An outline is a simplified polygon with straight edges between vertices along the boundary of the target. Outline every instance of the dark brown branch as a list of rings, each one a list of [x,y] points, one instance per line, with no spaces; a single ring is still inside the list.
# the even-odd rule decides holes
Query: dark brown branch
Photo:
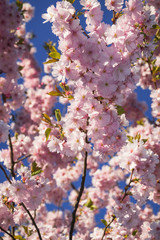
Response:
[[[72,213],[72,219],[70,229],[69,236],[69,240],[73,240],[72,239],[74,228],[75,223],[76,219],[76,214],[79,204],[80,201],[84,190],[86,176],[87,168],[87,161],[88,153],[86,150],[85,154],[84,163],[83,172],[81,184],[80,190],[78,194],[76,203],[74,209]],[[87,135],[87,130],[85,131],[86,135],[85,142],[88,143],[89,143]],[[87,119],[87,127],[89,124],[89,116]]]
[[[10,169],[12,177],[15,178],[16,174],[15,176],[14,167],[15,163],[14,160],[14,156],[12,143],[10,134],[8,135],[9,139],[10,153],[11,167],[11,169]],[[15,227],[11,227],[11,233],[14,237],[15,230]]]
[[[10,134],[8,135],[9,139],[10,152],[11,166],[11,170],[10,168],[11,172],[12,177],[16,178],[15,177],[14,168],[15,163],[14,160],[14,156],[12,143]]]
[[[32,223],[36,229],[37,232],[40,240],[42,240],[42,239],[39,228],[38,227],[35,221],[30,212],[26,207],[23,202],[19,205],[21,205],[23,207],[29,216],[32,222]]]
[[[9,178],[4,168],[2,168],[4,167],[0,165],[0,167],[2,170],[6,178],[9,182],[11,185],[11,180]]]
[[[110,228],[110,226],[115,219],[117,217],[114,215],[113,214],[112,219],[107,225],[104,230],[103,235],[101,239],[102,240],[103,240],[103,239],[105,236],[106,231],[109,226]]]
[[[74,189],[77,193],[78,195],[79,192],[76,188],[72,182],[71,184],[72,189],[73,187],[73,191]]]
[[[128,194],[128,190],[131,186],[132,179],[134,170],[133,168],[130,176],[130,181],[129,182],[125,187],[125,191],[123,196],[120,202],[122,202]]]
[[[83,28],[82,27],[82,31],[84,35],[88,38],[90,38],[88,34],[87,34]]]
[[[116,13],[113,9],[113,14],[112,23],[115,24],[116,20]]]
[[[8,235],[14,240],[16,240],[12,234],[11,234],[1,227],[0,226],[0,230],[7,234]]]
[[[69,236],[69,240],[72,240],[72,237],[75,223],[76,219],[76,214],[79,204],[80,200],[84,190],[85,181],[86,177],[87,165],[87,161],[88,153],[86,150],[85,154],[84,165],[83,174],[82,178],[81,185],[78,197],[77,198],[77,199],[74,209],[72,213],[72,220],[70,230]]]

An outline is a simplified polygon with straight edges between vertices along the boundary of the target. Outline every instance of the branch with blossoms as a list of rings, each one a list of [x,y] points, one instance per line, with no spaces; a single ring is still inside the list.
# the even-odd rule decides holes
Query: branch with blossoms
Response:
[[[74,209],[72,213],[72,219],[70,228],[69,239],[72,240],[73,230],[74,232],[74,227],[76,219],[76,214],[79,204],[80,201],[84,190],[85,181],[86,177],[87,165],[87,160],[88,152],[85,152],[84,167],[82,179],[81,184],[80,190],[78,195]]]
[[[101,239],[102,240],[104,239],[105,235],[107,230],[114,221],[116,218],[116,216],[114,215],[112,215],[112,219],[111,220],[106,226],[104,229],[103,235]]]
[[[0,168],[6,178],[0,185],[0,231],[6,230],[5,238],[43,239],[95,239],[99,240],[116,238],[159,239],[159,214],[156,218],[150,207],[147,206],[147,200],[151,199],[154,203],[160,203],[159,196],[160,187],[159,182],[159,158],[160,154],[159,145],[159,119],[160,74],[159,42],[160,36],[158,0],[129,0],[105,1],[106,9],[113,12],[112,25],[107,24],[107,19],[103,17],[104,10],[100,1],[96,0],[80,0],[81,10],[77,12],[75,0],[56,1],[56,6],[52,5],[42,17],[52,23],[52,32],[59,38],[57,49],[51,41],[47,44],[48,54],[44,67],[46,75],[41,78],[39,69],[33,55],[35,49],[30,42],[32,34],[26,34],[25,25],[33,16],[33,7],[29,4],[18,1],[10,4],[8,0],[0,0],[0,28],[2,33],[0,37],[0,111],[2,120],[0,120],[0,141],[7,142],[9,129],[15,133],[12,138],[9,134],[8,148],[0,151],[1,163]],[[146,104],[138,102],[134,91],[137,85],[151,90],[152,106],[152,114],[155,118],[156,124],[149,122],[145,116]],[[102,209],[106,209],[103,222],[106,228],[97,227],[96,217]],[[57,109],[53,112],[58,97],[59,102],[66,105],[66,114],[61,115],[61,109]],[[72,211],[65,210],[63,204],[67,200],[73,207]],[[127,172],[127,181],[123,194],[119,182],[125,182]],[[57,207],[55,211],[48,211],[48,204],[52,204]],[[85,188],[86,176],[90,177],[91,185]],[[86,22],[85,26],[81,26],[81,14]],[[76,189],[74,183],[81,179],[80,186]],[[134,204],[129,197],[130,193],[135,200]],[[17,230],[18,236],[14,234],[14,225]],[[126,141],[128,133],[130,141]],[[20,74],[23,80],[19,81]],[[134,182],[136,187],[131,188]],[[89,122],[85,123],[88,116]],[[7,174],[9,169],[11,176]]]
[[[87,168],[87,161],[88,153],[86,150],[85,155],[83,169],[83,173],[81,183],[80,190],[79,190],[75,206],[74,205],[74,209],[72,213],[72,219],[70,229],[69,236],[69,240],[72,240],[73,235],[74,227],[76,220],[76,213],[78,209],[79,204],[84,190],[86,176]],[[87,135],[87,129],[85,132],[86,136],[85,141],[87,144],[89,143]],[[89,124],[89,117],[87,120],[87,127]]]
[[[23,202],[19,204],[21,205],[19,206],[22,206],[29,216],[32,222],[32,223],[34,226],[38,234],[40,240],[42,240],[42,237],[39,229],[33,217],[30,212],[27,208]]]

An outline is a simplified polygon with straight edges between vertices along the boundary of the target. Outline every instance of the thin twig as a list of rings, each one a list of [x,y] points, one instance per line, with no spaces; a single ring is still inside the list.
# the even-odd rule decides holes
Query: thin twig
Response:
[[[35,227],[38,234],[40,240],[42,240],[41,234],[39,229],[35,221],[30,212],[26,207],[23,202],[19,205],[21,205],[23,207],[29,216],[32,222],[32,223]]]
[[[129,182],[125,187],[125,191],[123,196],[120,202],[122,202],[128,194],[128,190],[131,186],[132,179],[134,170],[133,168],[130,176],[130,181]]]
[[[88,34],[87,34],[84,29],[80,24],[81,28],[81,29],[84,34],[87,38],[90,38]],[[78,19],[78,17],[74,15],[74,19]]]
[[[0,226],[0,230],[7,234],[8,235],[14,240],[16,240],[12,234],[11,234],[1,227]]]
[[[31,157],[31,154],[28,155],[21,158],[20,156],[17,160],[17,161],[14,162],[15,164],[20,162],[29,157]]]
[[[14,168],[15,163],[14,160],[14,156],[12,143],[10,134],[8,135],[9,139],[10,152],[11,166],[11,170],[10,168],[11,172],[12,177],[16,178],[15,177]]]
[[[149,59],[147,62],[150,70],[151,75],[153,78],[153,73],[150,63]],[[153,83],[155,87],[156,90],[157,88],[157,84],[154,80]]]
[[[112,23],[115,24],[116,20],[116,13],[113,9],[113,14]]]
[[[134,170],[133,168],[130,176],[130,181],[129,182],[125,187],[125,191],[123,196],[120,202],[122,202],[128,194],[128,190],[131,186],[132,179]],[[114,215],[112,215],[112,219],[106,227],[105,227],[102,238],[100,239],[103,240],[104,237],[107,229],[112,223],[115,219],[117,217]]]
[[[88,34],[87,34],[83,28],[82,27],[82,31],[84,35],[88,38],[90,38]]]
[[[6,178],[9,182],[11,185],[11,180],[9,178],[5,170],[1,164],[0,167],[5,175]]]
[[[110,227],[110,226],[115,219],[117,217],[114,215],[112,215],[112,219],[105,228],[103,234],[102,238],[100,239],[103,240],[104,237],[106,232],[107,228]]]

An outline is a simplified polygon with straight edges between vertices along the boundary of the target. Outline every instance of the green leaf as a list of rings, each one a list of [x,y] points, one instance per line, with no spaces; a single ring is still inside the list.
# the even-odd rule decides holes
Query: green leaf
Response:
[[[144,143],[144,144],[149,140],[147,139],[142,139],[142,140]]]
[[[128,237],[127,233],[125,236],[124,234],[124,238],[127,238]]]
[[[26,239],[19,235],[14,235],[14,238],[17,239],[22,240],[26,240]]]
[[[33,176],[38,174],[42,172],[42,169],[39,167],[38,166],[36,162],[34,162],[36,161],[32,162],[31,169],[31,175]]]
[[[138,231],[136,230],[135,229],[132,233],[133,236],[135,236]]]
[[[125,113],[125,112],[122,106],[116,105],[116,107],[118,115],[121,115]]]
[[[53,41],[49,41],[49,42],[44,44],[44,46],[45,50],[49,53],[48,54],[52,59],[47,60],[49,61],[44,62],[44,64],[53,63],[59,61],[59,60],[61,56],[61,54],[56,50],[55,46],[56,45],[51,42]]]
[[[78,11],[76,16],[78,17],[84,14],[85,12],[86,11],[81,12],[83,11]]]
[[[49,53],[51,50],[53,45],[54,46],[56,44],[51,41],[48,42],[45,42],[43,46],[45,50]]]
[[[19,0],[16,0],[16,4],[18,8],[19,11],[21,11],[23,7],[23,2]]]
[[[48,55],[52,58],[60,59],[60,55],[61,56],[59,52],[58,52],[54,46],[53,44],[50,48],[50,52],[51,51]]]
[[[106,227],[108,225],[107,221],[105,219],[101,219],[101,221]]]
[[[55,112],[55,116],[57,121],[61,121],[61,113],[59,109],[56,109]]]
[[[20,45],[24,44],[24,38],[19,38],[18,42],[16,42],[16,45]]]
[[[14,137],[15,135],[16,141],[18,138],[18,132],[15,132]]]
[[[64,0],[70,2],[72,4],[76,1],[74,0]]]
[[[69,86],[68,86],[64,83],[60,83],[59,86],[65,91],[69,91]]]
[[[160,75],[156,75],[155,79],[157,80],[155,81],[160,80]]]
[[[127,136],[127,137],[129,141],[129,142],[133,143],[133,137],[128,135]]]
[[[60,53],[57,52],[55,48],[55,51],[50,52],[49,55],[51,58],[56,59],[60,59],[60,55],[61,57]]]
[[[53,96],[60,96],[64,95],[60,92],[54,91],[52,91],[48,93],[48,95]]]
[[[53,63],[59,61],[58,59],[51,59],[47,61],[42,64],[46,64]]]
[[[139,178],[135,178],[131,180],[132,182],[137,183],[141,180]]]
[[[18,71],[21,71],[24,67],[20,65],[18,67]]]
[[[68,98],[70,100],[74,99],[73,95],[69,95]]]
[[[153,66],[156,62],[156,59],[155,59],[151,62],[152,64]]]
[[[86,203],[83,205],[89,208],[93,205],[93,201],[90,199],[88,199]]]
[[[98,209],[96,205],[92,205],[90,208],[90,210],[93,210]]]
[[[45,131],[46,141],[48,140],[51,130],[51,128],[47,128]]]
[[[37,171],[37,164],[35,161],[33,163],[32,161],[31,170],[33,173],[36,169]]]
[[[40,170],[37,170],[39,171],[36,171],[32,173],[31,172],[31,176],[34,176],[39,174],[44,171]]]
[[[43,116],[45,120],[49,123],[51,123],[50,117],[45,113],[42,113]]]
[[[137,121],[138,126],[139,125],[144,126],[144,123],[142,118],[141,120]]]
[[[89,208],[91,209],[89,210],[94,210],[98,208],[94,205],[92,200],[91,199],[87,199],[89,200],[83,205],[85,206]]]
[[[151,27],[154,29],[160,29],[160,26],[156,24]]]
[[[22,75],[21,71],[23,68],[24,67],[19,65],[18,68],[19,73],[21,76],[22,78]]]
[[[136,138],[134,139],[139,141],[141,138],[141,136],[138,132],[135,137]]]
[[[24,230],[28,237],[32,235],[33,231],[34,230],[29,229],[29,227],[27,226],[21,226],[25,229]]]

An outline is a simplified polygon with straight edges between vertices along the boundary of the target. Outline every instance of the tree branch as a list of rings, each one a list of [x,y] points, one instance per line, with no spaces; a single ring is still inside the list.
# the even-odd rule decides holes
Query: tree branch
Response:
[[[14,156],[12,143],[10,134],[8,135],[9,139],[10,152],[11,166],[11,170],[10,168],[11,172],[12,177],[16,178],[15,177],[14,168],[15,163],[14,160]]]
[[[6,178],[9,182],[11,185],[11,181],[8,176],[5,170],[1,164],[0,167],[2,170]]]
[[[70,230],[69,236],[69,240],[72,240],[72,237],[75,223],[76,219],[76,214],[79,204],[80,200],[84,190],[85,181],[87,168],[87,161],[88,153],[86,150],[85,154],[84,165],[83,174],[82,178],[81,185],[78,197],[77,198],[77,199],[74,209],[72,213],[72,220]]]
[[[76,191],[78,195],[79,192],[76,188],[72,182],[71,185],[72,189]]]
[[[134,170],[133,168],[130,176],[130,181],[129,182],[125,187],[125,191],[123,196],[120,202],[122,202],[128,194],[128,190],[131,186],[132,179]],[[112,215],[112,219],[106,227],[105,227],[103,235],[101,239],[102,240],[103,240],[104,237],[107,229],[112,223],[115,219],[117,217],[114,215]]]
[[[74,232],[74,227],[76,219],[76,214],[79,204],[79,203],[81,199],[82,194],[83,194],[85,182],[87,169],[87,161],[88,153],[86,150],[85,155],[84,163],[83,174],[81,184],[80,190],[78,195],[76,203],[74,209],[72,213],[72,220],[70,230],[69,236],[69,240],[72,240],[73,230]],[[86,143],[90,143],[88,141],[87,132],[86,130],[86,139],[85,137]],[[88,122],[89,118],[87,118],[87,127],[89,123]]]
[[[30,154],[26,156],[25,156],[21,158],[20,156],[17,160],[17,161],[14,162],[15,164],[20,162],[27,158],[33,156]]]
[[[13,235],[12,235],[4,229],[1,227],[0,226],[0,230],[7,234],[8,235],[14,240],[16,240]]]
[[[26,207],[23,202],[19,204],[25,209],[25,210],[29,216],[32,222],[32,223],[35,227],[38,234],[40,240],[42,240],[41,234],[39,229],[35,221],[30,212]]]

